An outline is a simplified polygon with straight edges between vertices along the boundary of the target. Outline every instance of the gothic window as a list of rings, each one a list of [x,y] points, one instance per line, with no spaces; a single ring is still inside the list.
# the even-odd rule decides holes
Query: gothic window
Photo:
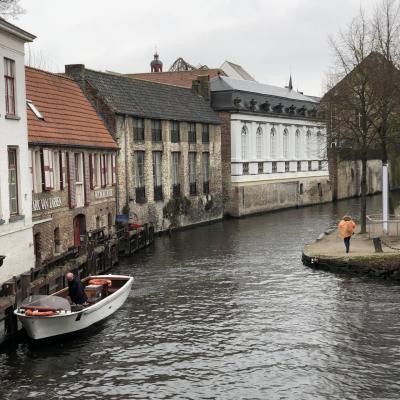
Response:
[[[288,158],[289,152],[289,133],[287,128],[285,128],[283,134],[283,156],[284,158]]]
[[[263,149],[263,131],[261,126],[259,126],[256,133],[256,155],[257,159],[262,159]]]
[[[311,142],[312,138],[312,134],[310,129],[307,130],[306,139],[306,148],[307,158],[311,158],[312,156],[312,144]]]
[[[295,156],[296,158],[300,158],[301,150],[301,138],[300,131],[301,130],[297,129],[295,135]]]
[[[276,148],[277,136],[275,128],[272,128],[270,132],[270,154],[271,158],[276,158]]]
[[[246,160],[248,157],[248,128],[244,125],[241,132],[241,152],[242,160]]]

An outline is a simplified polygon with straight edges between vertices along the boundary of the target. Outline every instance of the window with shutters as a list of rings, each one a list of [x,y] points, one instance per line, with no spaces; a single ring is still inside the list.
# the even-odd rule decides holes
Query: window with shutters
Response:
[[[260,125],[257,129],[256,134],[256,155],[257,159],[262,159],[263,153],[263,130],[261,126]]]
[[[174,143],[179,143],[180,141],[180,125],[178,121],[171,121],[171,142]]]
[[[202,155],[202,162],[203,182],[203,193],[205,194],[209,194],[210,190],[210,186],[209,182],[210,178],[209,174],[210,168],[210,160],[209,153],[207,152],[203,152]]]
[[[178,152],[172,152],[171,155],[171,169],[172,191],[172,195],[176,197],[180,195],[180,153]]]
[[[145,151],[136,151],[135,154],[135,195],[136,203],[142,204],[146,201],[145,192],[144,168],[145,156]]]
[[[159,120],[153,120],[151,121],[152,129],[152,141],[154,142],[158,142],[162,141],[162,128],[161,121]]]
[[[16,115],[15,89],[15,61],[4,57],[4,68],[5,90],[6,114],[9,115]]]
[[[154,195],[154,199],[155,201],[159,201],[163,200],[162,178],[162,152],[158,151],[154,151],[152,154],[153,162],[153,175]]]
[[[106,185],[109,186],[111,186],[113,181],[112,175],[113,175],[112,154],[106,154],[107,165],[107,169],[106,173],[107,179]]]
[[[18,173],[17,152],[17,148],[8,148],[8,177],[9,199],[10,215],[17,215],[19,212],[18,183]]]
[[[284,158],[288,158],[289,154],[289,133],[287,128],[285,128],[283,134],[283,156]]]
[[[91,158],[91,162],[92,184],[93,188],[97,188],[101,187],[101,175],[100,158],[100,154],[92,154]]]
[[[143,142],[144,140],[144,120],[141,118],[134,118],[133,123],[134,137],[134,141],[137,142]]]
[[[85,202],[84,183],[84,174],[83,157],[83,153],[74,153],[75,169],[75,196],[76,206],[79,207],[83,207]]]
[[[188,126],[188,142],[191,143],[196,143],[196,124],[194,123],[189,123]]]
[[[36,193],[41,193],[43,189],[42,174],[42,162],[41,151],[39,150],[33,150],[32,152],[31,150],[32,166],[32,174],[33,192]]]
[[[189,152],[188,155],[189,178],[189,191],[192,196],[197,194],[196,179],[196,153],[194,152]]]
[[[53,181],[54,183],[53,188],[55,191],[59,191],[61,187],[61,183],[60,160],[60,152],[56,151],[52,151],[53,163],[53,169],[52,173],[53,175]]]

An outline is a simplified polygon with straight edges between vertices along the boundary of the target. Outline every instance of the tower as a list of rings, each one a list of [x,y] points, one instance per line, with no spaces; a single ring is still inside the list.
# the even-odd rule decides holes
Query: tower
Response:
[[[163,64],[159,59],[159,55],[155,51],[154,58],[150,63],[151,67],[151,72],[162,72],[162,68]]]

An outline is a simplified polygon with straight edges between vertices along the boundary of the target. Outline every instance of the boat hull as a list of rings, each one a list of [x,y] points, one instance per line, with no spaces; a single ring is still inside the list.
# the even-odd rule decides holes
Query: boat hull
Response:
[[[91,306],[80,311],[46,317],[36,316],[25,316],[23,313],[15,312],[24,327],[28,336],[34,340],[38,340],[72,333],[85,329],[94,324],[109,317],[123,305],[129,295],[133,280],[131,276],[128,281],[117,291]],[[105,279],[109,276],[103,276]]]

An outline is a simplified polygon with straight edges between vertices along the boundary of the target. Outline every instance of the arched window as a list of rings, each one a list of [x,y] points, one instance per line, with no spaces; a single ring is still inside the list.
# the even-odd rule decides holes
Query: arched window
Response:
[[[307,158],[312,158],[312,134],[310,129],[307,130],[306,139],[306,150]]]
[[[296,158],[300,158],[301,152],[301,136],[300,131],[298,128],[295,133],[295,156]]]
[[[283,134],[283,156],[284,158],[288,158],[289,154],[289,133],[287,128],[285,128]]]
[[[263,151],[263,131],[261,126],[260,125],[257,129],[256,134],[256,155],[257,159],[262,159]]]
[[[275,128],[272,128],[270,132],[270,154],[271,158],[276,158],[276,148],[277,136]]]
[[[322,134],[320,130],[318,130],[317,135],[317,140],[318,152],[317,157],[320,158],[326,158],[325,155],[326,151],[326,147],[324,144],[324,142]]]
[[[241,132],[241,152],[242,160],[247,160],[248,158],[248,128],[244,125]]]

